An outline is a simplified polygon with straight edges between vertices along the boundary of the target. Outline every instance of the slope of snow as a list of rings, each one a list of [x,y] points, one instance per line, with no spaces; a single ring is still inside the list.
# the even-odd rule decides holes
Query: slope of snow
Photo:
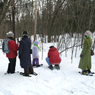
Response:
[[[49,44],[44,44],[44,48],[43,59],[42,58],[42,53],[40,50],[40,63],[43,64],[43,67],[35,68],[34,69],[35,72],[39,74],[37,76],[31,75],[33,77],[25,77],[20,75],[19,73],[11,74],[4,75],[5,71],[6,72],[8,65],[8,59],[7,59],[5,54],[2,53],[1,48],[0,51],[0,95],[94,95],[95,89],[95,75],[91,76],[88,76],[82,75],[78,73],[80,70],[78,67],[80,56],[80,52],[82,51],[78,49],[77,53],[77,57],[73,56],[73,60],[71,64],[71,50],[68,50],[67,57],[65,57],[65,52],[62,53],[61,58],[62,60],[60,64],[60,70],[57,70],[55,69],[52,71],[47,68],[48,66],[45,60],[45,59],[47,56],[48,51],[50,44],[48,43]],[[22,71],[24,70],[20,67],[20,63],[18,57],[17,58],[16,68],[16,72],[18,71]],[[92,71],[95,71],[95,55],[93,56],[92,57]],[[32,60],[32,55],[31,58]]]

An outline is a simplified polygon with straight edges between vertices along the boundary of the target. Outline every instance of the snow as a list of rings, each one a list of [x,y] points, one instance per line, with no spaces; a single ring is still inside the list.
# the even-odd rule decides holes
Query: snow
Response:
[[[16,73],[14,74],[10,74],[4,75],[4,74],[6,71],[8,66],[8,62],[9,62],[7,58],[6,59],[6,55],[2,53],[1,48],[0,51],[0,95],[94,95],[95,89],[95,75],[91,76],[88,76],[82,75],[78,73],[80,70],[78,67],[79,62],[80,58],[80,55],[81,49],[78,48],[77,54],[75,58],[75,56],[73,56],[73,60],[71,64],[71,50],[69,49],[67,53],[67,57],[65,57],[65,52],[62,53],[61,58],[62,60],[60,64],[60,70],[57,70],[55,69],[52,71],[47,68],[48,66],[45,60],[45,59],[47,56],[48,50],[50,45],[52,44],[48,43],[48,44],[44,44],[44,48],[43,59],[42,58],[42,53],[41,51],[39,52],[40,56],[40,63],[44,65],[43,66],[38,68],[34,68],[34,71],[39,74],[37,76],[31,75],[33,77],[25,77],[20,75],[17,71],[22,71],[24,70],[20,67],[20,63],[18,58],[17,56],[16,69]],[[92,67],[91,71],[95,71],[95,55],[91,57],[92,59]],[[31,58],[32,60],[32,56],[31,54]]]

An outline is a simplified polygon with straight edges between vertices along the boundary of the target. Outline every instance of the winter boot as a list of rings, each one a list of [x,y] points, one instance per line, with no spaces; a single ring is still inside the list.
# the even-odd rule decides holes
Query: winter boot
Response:
[[[47,67],[50,69],[53,70],[53,66],[51,65]]]
[[[55,65],[55,68],[59,70],[60,68],[60,66],[59,65]]]
[[[87,70],[83,70],[82,73],[83,75],[87,75],[88,74]]]
[[[24,72],[25,76],[29,76],[29,68],[25,69],[24,68]]]
[[[86,71],[89,73],[91,73],[91,71],[89,70]]]
[[[94,74],[94,72],[90,72],[92,71],[88,69],[88,71],[87,69],[88,74]]]
[[[34,66],[36,66],[36,64],[31,65]]]
[[[28,77],[32,77],[28,75],[25,75],[25,73],[21,72],[20,72],[20,76],[21,75]]]
[[[29,74],[33,74],[34,71],[32,65],[29,69]]]

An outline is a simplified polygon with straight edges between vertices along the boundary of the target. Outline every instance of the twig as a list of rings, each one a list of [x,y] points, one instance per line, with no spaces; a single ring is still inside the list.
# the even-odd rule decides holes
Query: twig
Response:
[[[77,46],[73,46],[66,48],[59,53],[60,54],[66,50],[72,48],[73,47],[77,47],[82,45],[75,45]]]

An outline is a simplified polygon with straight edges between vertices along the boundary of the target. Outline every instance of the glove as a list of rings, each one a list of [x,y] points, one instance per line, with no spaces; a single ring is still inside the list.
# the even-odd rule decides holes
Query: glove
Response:
[[[80,55],[81,59],[83,56],[84,55]]]
[[[22,56],[19,56],[19,60],[21,57]]]

